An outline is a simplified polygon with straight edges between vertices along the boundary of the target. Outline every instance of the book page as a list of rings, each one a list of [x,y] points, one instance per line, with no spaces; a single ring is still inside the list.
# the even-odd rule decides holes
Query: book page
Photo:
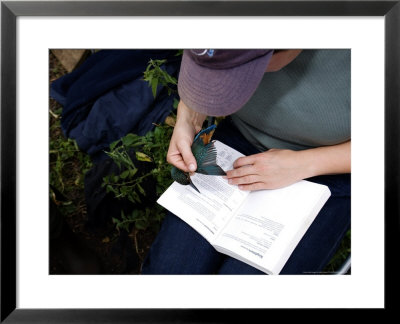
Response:
[[[211,243],[225,225],[228,220],[244,201],[250,192],[245,192],[238,189],[237,186],[229,185],[226,179],[220,176],[216,176],[204,175],[195,173],[190,179],[199,190],[200,194],[189,185],[184,185],[174,182],[159,199],[158,203],[179,217],[186,222],[207,239]],[[233,163],[241,154],[220,142],[216,141],[215,144],[217,151],[217,164],[226,171],[233,167]]]
[[[227,225],[215,243],[217,250],[237,258],[250,264],[261,270],[271,274],[279,273],[296,246],[330,195],[328,187],[306,181],[301,181],[290,186],[280,189],[255,191],[250,194],[246,201]]]

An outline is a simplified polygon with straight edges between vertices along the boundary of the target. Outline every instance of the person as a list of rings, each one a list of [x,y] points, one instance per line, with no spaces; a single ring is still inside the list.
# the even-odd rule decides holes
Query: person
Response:
[[[350,93],[350,50],[342,49],[306,50],[205,50],[184,50],[178,81],[180,101],[177,112],[177,120],[170,143],[167,159],[169,163],[186,172],[194,172],[197,166],[191,148],[194,136],[201,129],[206,116],[225,116],[217,126],[213,139],[217,139],[246,155],[235,161],[233,170],[226,171],[228,182],[246,191],[281,188],[303,179],[327,185],[331,191],[331,196],[297,246],[282,270],[280,274],[317,274],[322,272],[336,251],[343,237],[350,227],[351,146],[350,117],[351,106]],[[263,274],[262,272],[242,262],[218,252],[199,234],[175,215],[168,213],[142,267],[142,274]]]

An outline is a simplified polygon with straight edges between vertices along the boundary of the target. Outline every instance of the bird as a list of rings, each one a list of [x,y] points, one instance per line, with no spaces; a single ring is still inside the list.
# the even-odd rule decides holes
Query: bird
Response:
[[[217,157],[217,151],[214,145],[215,141],[211,141],[212,136],[216,128],[216,124],[214,124],[202,130],[195,136],[191,149],[197,163],[197,168],[196,173],[208,175],[218,175],[222,176],[227,174],[225,172],[219,165],[218,167],[216,159]],[[189,185],[199,193],[201,193],[191,180],[189,172],[185,172],[179,169],[172,165],[171,172],[172,179],[182,185]]]

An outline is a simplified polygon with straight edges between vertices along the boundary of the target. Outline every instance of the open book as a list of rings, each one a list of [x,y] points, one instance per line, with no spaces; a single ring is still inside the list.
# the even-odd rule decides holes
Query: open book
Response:
[[[179,217],[204,237],[218,251],[240,260],[268,274],[279,274],[295,248],[331,194],[327,186],[322,185],[303,180],[284,188],[271,190],[264,190],[249,192],[239,190],[237,186],[231,185],[223,177],[204,175],[195,173],[191,178],[194,184],[199,189],[200,194],[189,185],[185,186],[174,182],[163,194],[159,199],[158,203]],[[242,154],[220,142],[216,140],[215,145],[217,152],[217,163],[226,171],[233,168],[233,162]]]

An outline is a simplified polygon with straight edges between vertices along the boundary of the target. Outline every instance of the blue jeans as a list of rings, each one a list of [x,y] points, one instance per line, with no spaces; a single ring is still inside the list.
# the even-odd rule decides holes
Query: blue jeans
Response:
[[[158,234],[147,255],[142,268],[142,274],[264,274],[264,273],[242,262],[218,252],[198,233],[172,213],[168,213],[165,218]],[[343,237],[350,227],[350,192],[351,182],[350,173],[340,175],[331,175],[314,177],[307,180],[327,185],[331,191],[331,196],[297,246],[280,274],[316,274],[321,272],[328,263],[336,251]],[[225,119],[218,126],[213,138],[222,142],[234,148],[245,155],[260,153],[237,130],[230,119]]]

